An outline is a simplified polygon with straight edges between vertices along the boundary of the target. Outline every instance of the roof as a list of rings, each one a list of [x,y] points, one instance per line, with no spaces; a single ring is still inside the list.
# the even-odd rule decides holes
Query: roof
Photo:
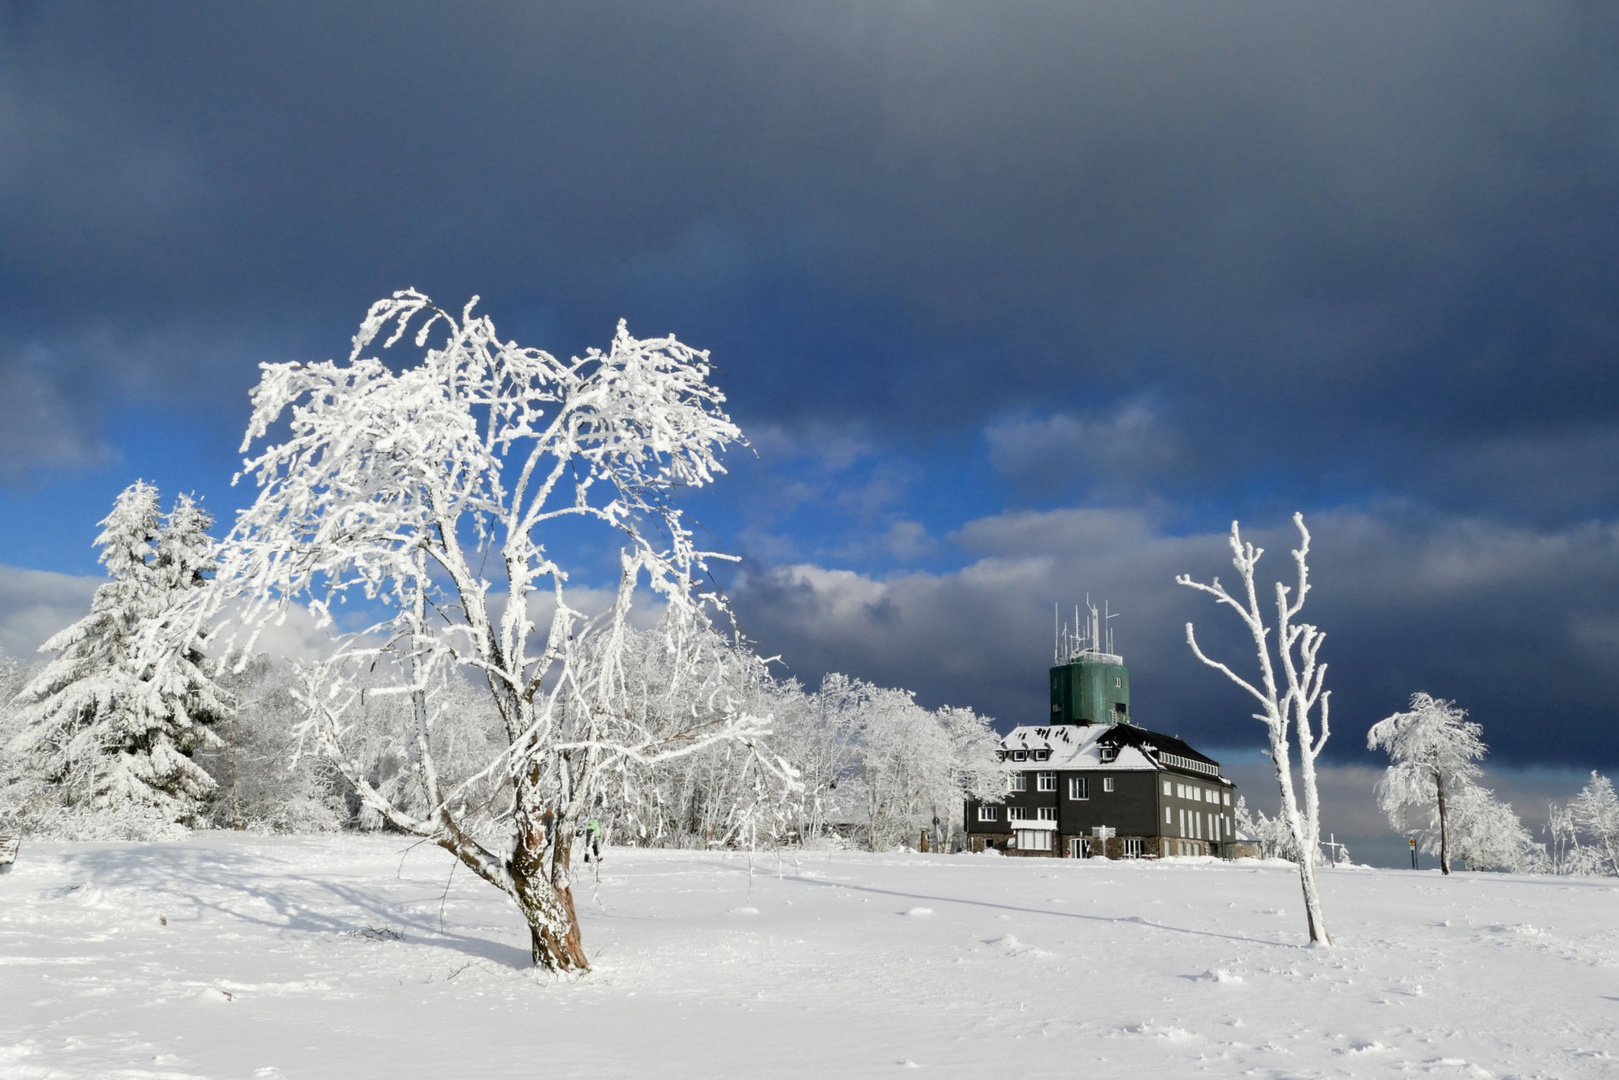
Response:
[[[1035,768],[1055,770],[1174,771],[1220,780],[1218,763],[1179,739],[1130,724],[1115,724],[1019,726],[1000,740],[1005,767],[1016,770]],[[1103,750],[1111,751],[1111,760],[1103,761]],[[1013,753],[1024,752],[1023,760],[1014,760]]]

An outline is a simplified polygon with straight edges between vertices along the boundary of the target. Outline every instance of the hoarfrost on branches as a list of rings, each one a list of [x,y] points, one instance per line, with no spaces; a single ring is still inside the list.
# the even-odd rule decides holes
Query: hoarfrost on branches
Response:
[[[1245,798],[1239,796],[1235,810],[1235,822],[1239,835],[1254,841],[1258,849],[1259,857],[1269,859],[1282,859],[1297,862],[1299,858],[1299,849],[1291,828],[1281,815],[1269,817],[1259,808],[1248,809]]]
[[[471,302],[456,316],[409,289],[371,306],[346,362],[265,364],[243,450],[258,444],[284,419],[288,432],[245,463],[260,491],[228,537],[219,603],[239,595],[247,625],[262,625],[298,602],[339,633],[334,653],[302,670],[303,741],[331,759],[364,803],[391,826],[442,845],[474,873],[512,896],[530,926],[534,962],[556,971],[588,968],[572,893],[572,844],[604,800],[619,797],[626,777],[725,741],[751,745],[767,726],[722,693],[709,715],[640,711],[625,667],[635,593],[649,589],[661,602],[673,690],[678,695],[724,598],[702,588],[711,554],[699,550],[670,496],[679,488],[706,485],[722,472],[718,454],[742,440],[709,380],[708,356],[671,338],[636,339],[620,324],[609,347],[567,360],[503,339]],[[471,775],[452,779],[443,768],[444,694],[460,671],[479,679],[498,718],[499,746]],[[391,695],[409,702],[409,723],[396,734],[416,795],[372,781],[355,745],[360,711],[370,698]],[[618,586],[604,610],[589,606],[559,558],[563,550],[616,550]],[[421,362],[396,372],[365,350],[395,346],[412,331]],[[338,625],[338,609],[348,601],[360,617]],[[782,768],[761,754],[759,768]]]
[[[1567,804],[1549,803],[1546,831],[1549,839],[1545,859],[1545,870],[1562,875],[1603,876],[1619,874],[1619,798],[1615,794],[1611,780],[1593,771],[1587,784],[1577,796]]]
[[[1539,859],[1538,847],[1513,810],[1478,783],[1481,772],[1478,762],[1486,752],[1479,725],[1466,719],[1467,712],[1452,702],[1420,692],[1412,696],[1408,710],[1382,719],[1368,731],[1367,748],[1387,751],[1392,762],[1376,786],[1378,803],[1395,831],[1417,838],[1421,851],[1437,857],[1443,873],[1449,874],[1452,860],[1460,859],[1471,869],[1526,870]]]
[[[166,516],[159,511],[157,489],[139,480],[119,495],[96,540],[112,580],[96,589],[89,615],[51,637],[40,650],[58,653],[22,689],[9,747],[24,775],[7,802],[37,830],[72,834],[92,825],[90,835],[145,835],[200,816],[215,783],[192,755],[218,743],[212,727],[227,710],[202,649],[208,628],[188,618],[215,567],[215,546],[207,534],[211,517],[188,496],[179,496]]]
[[[1275,583],[1276,642],[1273,650],[1258,597],[1254,571],[1264,550],[1241,540],[1238,522],[1233,521],[1229,543],[1244,589],[1243,597],[1233,597],[1215,577],[1210,584],[1199,583],[1183,573],[1176,582],[1213,596],[1219,603],[1232,607],[1248,629],[1256,649],[1259,671],[1258,685],[1236,674],[1229,666],[1205,656],[1196,639],[1193,624],[1186,623],[1187,642],[1199,661],[1221,672],[1256,699],[1261,709],[1253,715],[1266,726],[1271,758],[1281,794],[1280,816],[1286,823],[1296,849],[1310,942],[1330,945],[1316,877],[1320,838],[1320,810],[1315,762],[1329,735],[1329,691],[1323,690],[1327,665],[1316,658],[1325,636],[1314,625],[1293,622],[1302,609],[1310,588],[1307,561],[1311,538],[1301,513],[1292,517],[1302,540],[1293,553],[1297,576],[1296,588]],[[1300,760],[1302,807],[1293,781],[1291,757],[1296,742]],[[1319,731],[1312,716],[1319,708]]]

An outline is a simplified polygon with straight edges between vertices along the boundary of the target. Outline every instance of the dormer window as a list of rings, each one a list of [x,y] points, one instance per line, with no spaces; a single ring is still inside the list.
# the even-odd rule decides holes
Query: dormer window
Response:
[[[1026,751],[1022,750],[1017,750],[1012,752],[1011,756],[1013,761],[1020,762],[1027,760],[1028,755]]]
[[[1113,747],[1102,747],[1100,751],[1100,758],[1102,762],[1107,763],[1115,761],[1118,753],[1117,748]]]
[[[1035,761],[1045,761],[1049,759],[1051,753],[1049,749],[1036,749],[1031,752],[1031,759]]]

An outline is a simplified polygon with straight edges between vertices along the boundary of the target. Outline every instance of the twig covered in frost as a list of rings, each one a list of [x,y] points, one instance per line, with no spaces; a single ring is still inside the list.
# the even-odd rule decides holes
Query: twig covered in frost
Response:
[[[1299,512],[1292,517],[1301,537],[1300,546],[1292,552],[1297,573],[1296,587],[1275,583],[1276,643],[1273,651],[1259,598],[1254,571],[1264,550],[1241,540],[1239,524],[1233,521],[1229,541],[1234,565],[1243,580],[1243,596],[1234,598],[1216,578],[1206,585],[1182,573],[1176,583],[1204,592],[1235,610],[1251,634],[1260,671],[1257,684],[1237,675],[1230,667],[1203,654],[1191,622],[1186,623],[1186,638],[1195,656],[1250,694],[1261,707],[1253,716],[1265,725],[1281,797],[1281,812],[1296,846],[1310,942],[1330,945],[1316,877],[1316,863],[1319,856],[1319,804],[1315,762],[1329,736],[1329,692],[1323,688],[1327,665],[1317,659],[1325,635],[1313,625],[1295,622],[1310,589],[1307,560],[1311,537]],[[1293,781],[1291,756],[1296,741],[1301,766],[1302,806]],[[1319,721],[1311,717],[1319,709]]]

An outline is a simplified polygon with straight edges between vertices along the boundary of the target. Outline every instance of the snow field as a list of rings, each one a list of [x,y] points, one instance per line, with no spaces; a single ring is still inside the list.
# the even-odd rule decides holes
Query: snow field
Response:
[[[785,860],[712,853],[611,849],[595,903],[586,867],[579,897],[594,973],[580,980],[551,980],[528,969],[526,930],[509,901],[434,849],[394,837],[267,838],[207,832],[173,844],[27,844],[14,872],[0,879],[0,1076],[21,1078],[364,1077],[368,1076],[861,1077],[909,1073],[940,1076],[1570,1077],[1619,1075],[1619,883],[1607,880],[1336,869],[1321,874],[1335,948],[1305,948],[1297,875],[1286,865],[1170,859],[1154,864],[948,856],[801,853]]]

